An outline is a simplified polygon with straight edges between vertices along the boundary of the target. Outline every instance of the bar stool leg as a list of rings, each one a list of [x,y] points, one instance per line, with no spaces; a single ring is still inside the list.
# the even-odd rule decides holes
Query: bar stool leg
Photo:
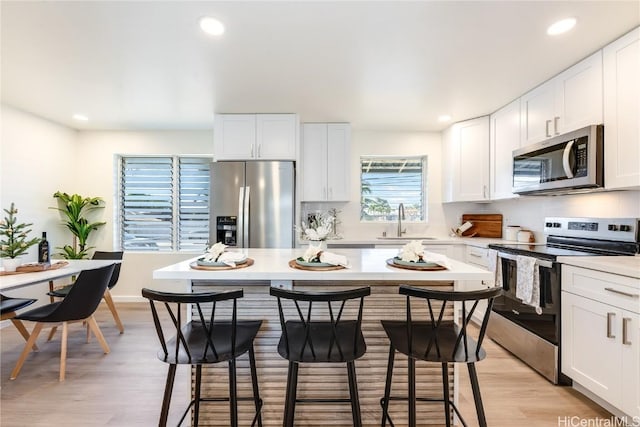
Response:
[[[167,423],[170,404],[176,369],[177,365],[173,364],[170,364],[168,370],[166,382],[165,390],[159,423],[159,427],[166,427]]]
[[[258,385],[257,378],[257,374],[255,356],[253,345],[252,345],[249,351],[249,358],[251,375],[253,392],[254,401],[256,412],[258,426],[262,427],[261,408],[261,404]]]
[[[474,363],[468,363],[467,365],[473,393],[479,425],[481,427],[485,427],[487,426],[485,414],[483,407],[479,385],[475,365]]]
[[[231,427],[237,427],[238,423],[237,402],[237,392],[236,369],[236,363],[235,359],[229,359],[229,377],[230,409]]]
[[[381,427],[386,427],[386,422],[389,417],[388,410],[391,388],[394,362],[395,350],[391,344],[390,348],[387,369],[384,398],[382,402],[382,416]],[[392,421],[389,419],[390,423]]]
[[[294,421],[296,398],[297,379],[298,369],[298,364],[294,362],[289,362],[288,376],[287,381],[287,386],[285,402],[285,416],[283,422],[283,427],[293,427]]]
[[[442,363],[442,372],[443,394],[443,399],[445,412],[446,422],[446,427],[451,427],[451,418],[449,396],[448,371],[448,367],[447,363]]]
[[[408,396],[409,418],[409,427],[416,427],[416,392],[415,369],[415,359],[409,356],[408,361]]]
[[[200,405],[201,387],[201,383],[202,365],[196,365],[196,372],[194,396],[194,412],[193,423],[195,427],[197,427],[199,422],[199,409]]]
[[[358,392],[357,383],[357,379],[355,365],[355,361],[351,361],[347,363],[349,383],[351,405],[352,409],[352,413],[353,423],[354,427],[361,427],[362,425],[361,415]]]

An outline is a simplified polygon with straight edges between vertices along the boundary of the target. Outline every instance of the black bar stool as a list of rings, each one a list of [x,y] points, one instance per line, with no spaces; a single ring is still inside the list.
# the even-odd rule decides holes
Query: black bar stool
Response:
[[[295,407],[297,403],[351,403],[353,426],[362,426],[358,394],[355,365],[354,361],[365,354],[366,346],[361,329],[364,297],[370,295],[370,288],[366,287],[345,291],[312,293],[308,292],[290,291],[272,287],[269,294],[277,297],[282,334],[278,346],[278,353],[289,362],[283,426],[290,427],[294,426]],[[346,363],[349,382],[350,399],[300,399],[296,397],[298,369],[300,363]],[[347,300],[360,299],[356,319],[342,319]],[[313,302],[327,302],[319,307],[328,309],[328,321],[324,315],[323,320],[312,320]],[[285,320],[282,299],[291,300],[297,313],[296,320]],[[341,303],[337,311],[332,305],[333,301]]]
[[[399,290],[400,294],[406,295],[406,321],[382,320],[382,325],[391,342],[388,363],[384,398],[380,399],[383,412],[381,426],[385,427],[387,420],[394,425],[388,413],[389,400],[408,400],[409,427],[416,427],[416,401],[443,402],[446,416],[446,427],[451,426],[450,407],[455,411],[463,425],[467,426],[457,408],[449,398],[448,371],[447,363],[467,363],[478,419],[480,427],[486,427],[486,421],[475,367],[475,363],[487,357],[485,351],[481,348],[494,298],[502,293],[502,287],[497,287],[467,292],[461,292],[420,289],[402,285]],[[415,360],[441,363],[442,371],[443,399],[416,397]],[[390,397],[395,351],[408,356],[408,397]],[[467,327],[479,301],[488,299],[487,307],[481,326],[477,342],[467,334]],[[429,315],[429,321],[412,321],[411,305],[411,297],[426,299]],[[458,325],[451,320],[443,320],[444,312],[449,301],[462,301],[462,324]],[[434,300],[441,304],[438,312],[434,305]],[[466,302],[472,303],[471,309],[467,312]]]
[[[238,400],[254,400],[256,412],[251,425],[262,426],[261,412],[262,400],[259,395],[253,343],[263,321],[237,321],[237,299],[243,297],[243,290],[221,292],[195,293],[170,293],[156,291],[144,288],[141,295],[149,300],[155,325],[162,348],[158,353],[158,358],[169,365],[159,426],[166,426],[177,364],[188,364],[196,367],[194,398],[189,404],[181,418],[178,425],[182,424],[190,408],[194,406],[193,425],[198,427],[200,402],[229,402],[230,410],[231,426],[236,427],[238,423],[238,413],[237,404]],[[211,398],[202,398],[200,393],[201,387],[202,365],[218,363],[228,361],[229,369],[229,397]],[[238,397],[236,379],[236,359],[247,351],[249,355],[250,369],[252,379],[253,397]],[[163,303],[175,328],[175,336],[166,342],[164,333],[156,307],[155,302]],[[231,320],[215,320],[216,303],[232,300]],[[199,318],[183,324],[181,304],[190,304],[195,305]],[[205,303],[212,303],[211,315],[206,321],[201,305]]]

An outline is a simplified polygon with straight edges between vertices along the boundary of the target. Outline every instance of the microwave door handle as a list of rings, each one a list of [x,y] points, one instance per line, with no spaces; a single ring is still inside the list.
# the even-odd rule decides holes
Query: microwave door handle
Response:
[[[571,165],[570,164],[570,156],[572,148],[574,144],[575,140],[570,140],[567,144],[564,150],[562,159],[563,167],[564,170],[566,175],[569,179],[574,177],[574,176]]]
[[[250,217],[249,213],[250,205],[250,187],[246,185],[245,190],[244,204],[243,215],[244,219],[243,240],[243,248],[249,248],[249,235]]]

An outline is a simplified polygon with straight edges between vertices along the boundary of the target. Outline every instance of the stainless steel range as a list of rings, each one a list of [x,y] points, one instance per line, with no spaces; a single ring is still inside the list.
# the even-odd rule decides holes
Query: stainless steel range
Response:
[[[560,372],[561,341],[560,337],[561,289],[561,265],[557,261],[558,256],[623,255],[632,255],[640,253],[640,220],[636,218],[571,218],[551,217],[545,219],[544,231],[547,236],[546,245],[491,244],[488,248],[496,250],[501,269],[504,294],[495,300],[487,333],[493,340],[508,350],[555,384],[569,384],[571,380]],[[526,304],[516,297],[517,279],[517,255],[536,257],[536,267],[539,274],[541,312]]]

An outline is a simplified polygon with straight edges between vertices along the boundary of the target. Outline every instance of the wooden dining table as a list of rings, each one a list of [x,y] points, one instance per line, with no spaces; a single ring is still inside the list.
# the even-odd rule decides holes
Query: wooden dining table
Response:
[[[41,271],[22,273],[20,272],[16,273],[0,275],[0,291],[12,290],[45,282],[50,282],[50,284],[55,280],[73,276],[78,274],[82,271],[103,267],[118,262],[113,260],[56,260],[52,262],[68,262],[63,267],[54,269],[49,269]]]

